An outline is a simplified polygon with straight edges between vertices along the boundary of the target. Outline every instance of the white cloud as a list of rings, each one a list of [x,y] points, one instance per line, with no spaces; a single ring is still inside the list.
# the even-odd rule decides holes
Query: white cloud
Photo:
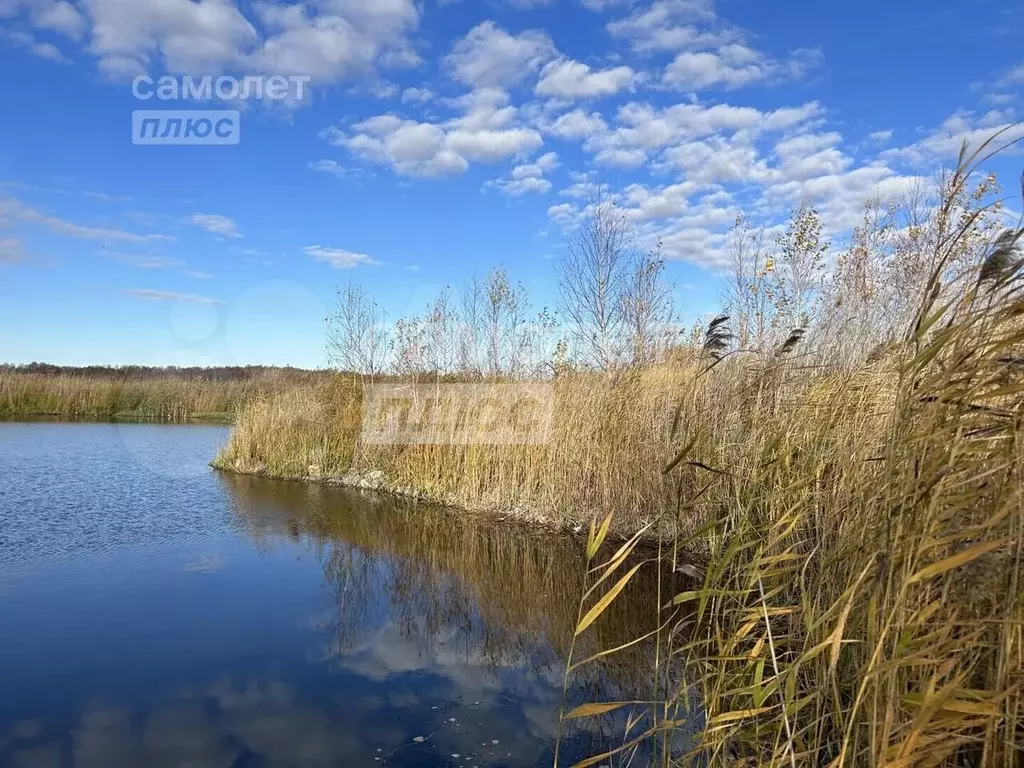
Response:
[[[887,150],[881,154],[881,159],[919,166],[943,159],[956,158],[962,145],[965,141],[971,152],[996,134],[1001,133],[991,147],[993,149],[1024,137],[1024,125],[1013,118],[1011,114],[996,109],[980,115],[970,111],[961,111],[953,114],[942,123],[939,128],[920,141],[905,147]]]
[[[302,5],[279,6],[263,5],[263,22],[276,28],[276,34],[268,37],[256,51],[248,57],[246,63],[264,72],[282,75],[310,75],[315,82],[330,82],[371,72],[375,66],[393,67],[414,65],[420,61],[407,38],[418,27],[419,11],[412,0],[385,0],[371,3],[357,2],[353,0],[333,0],[320,3],[321,13],[314,15]]]
[[[73,39],[79,39],[83,34],[86,28],[86,20],[76,7],[70,3],[63,0],[59,0],[55,2],[35,2],[36,9],[32,15],[33,24],[37,27],[54,31]]]
[[[656,51],[711,48],[742,40],[742,35],[740,31],[721,21],[715,13],[713,0],[656,0],[648,6],[638,10],[629,16],[609,23],[608,30],[614,36],[628,40],[636,51]]]
[[[230,218],[217,214],[195,213],[188,219],[188,223],[198,227],[210,233],[224,237],[239,238],[243,236],[238,232],[237,223]]]
[[[880,144],[884,144],[889,142],[893,135],[893,131],[890,129],[886,130],[882,130],[869,133],[868,137],[870,141]]]
[[[544,123],[541,127],[543,131],[565,139],[578,139],[583,138],[607,131],[608,127],[602,115],[598,112],[586,113],[578,109],[561,115],[552,122]]]
[[[117,70],[124,68],[123,58],[133,61],[145,69],[157,58],[172,72],[220,71],[224,66],[239,61],[245,51],[258,43],[256,28],[227,0],[111,0],[88,0],[87,8],[92,22],[90,50],[100,58],[100,66],[109,57],[115,58]]]
[[[548,35],[540,30],[528,30],[514,36],[499,27],[492,21],[488,20],[476,26],[463,38],[456,42],[451,53],[444,59],[444,65],[455,79],[473,87],[504,87],[516,84],[533,75],[549,60],[555,57],[556,49]]]
[[[1024,85],[1024,62],[1007,71],[1000,79],[996,81],[995,85],[1000,88],[1004,88]]]
[[[841,140],[841,135],[835,132],[821,134],[811,133],[798,135],[779,141],[775,146],[775,155],[780,160],[778,170],[780,177],[787,180],[794,179],[804,179],[841,173],[852,163],[852,159],[835,147]]]
[[[810,49],[797,50],[784,60],[778,60],[755,49],[747,42],[748,35],[743,29],[720,18],[716,13],[713,0],[656,0],[648,6],[639,9],[627,17],[610,22],[607,28],[612,35],[629,41],[636,52],[672,51],[677,54],[663,73],[662,81],[668,87],[687,92],[694,92],[710,88],[733,89],[761,82],[771,82],[802,77],[822,59],[820,52]]]
[[[248,17],[233,0],[82,0],[77,6],[65,0],[3,0],[0,4],[0,17],[23,18],[34,28],[55,31],[73,40],[88,38],[88,52],[96,56],[98,69],[110,78],[128,78],[148,72],[206,75],[229,73],[310,76],[314,82],[328,83],[351,77],[371,75],[377,67],[406,66],[420,62],[409,40],[419,24],[419,10],[414,0],[377,0],[371,4],[354,0],[320,0],[316,3],[281,5],[264,2],[242,7],[253,12]]]
[[[716,104],[709,107],[698,104],[678,104],[662,109],[643,102],[632,102],[618,108],[615,126],[606,131],[589,136],[583,147],[607,160],[635,163],[640,159],[640,150],[648,155],[707,137],[718,136],[732,136],[739,141],[748,143],[763,133],[790,129],[800,125],[808,125],[821,116],[822,110],[815,101],[796,108],[782,108],[767,113],[751,107],[740,107],[727,104]],[[615,154],[614,150],[625,150],[629,154]]]
[[[30,46],[29,51],[34,55],[49,60],[60,63],[66,61],[65,57],[57,47],[51,43],[41,42],[37,42]]]
[[[141,243],[174,240],[171,236],[160,234],[141,235],[115,228],[93,227],[81,225],[48,215],[28,206],[13,198],[0,198],[0,225],[21,221],[41,225],[58,234],[83,239],[117,242],[128,242]]]
[[[730,90],[761,82],[772,82],[785,79],[797,79],[804,76],[821,58],[817,51],[807,49],[797,52],[786,62],[775,61],[744,45],[732,43],[723,46],[716,51],[682,52],[667,66],[663,78],[664,83],[670,87],[687,92],[716,88]]]
[[[894,201],[921,181],[920,176],[902,175],[883,165],[868,165],[837,173],[833,173],[806,179],[787,180],[767,186],[762,196],[762,203],[765,208],[783,211],[805,201],[815,204],[825,226],[835,231],[847,230],[862,221],[864,205],[867,200],[876,198],[884,203]]]
[[[499,130],[490,130],[468,131],[457,129],[448,133],[448,144],[456,153],[469,160],[484,162],[495,162],[509,157],[527,154],[542,145],[543,141],[538,132],[529,128],[511,128]]]
[[[594,71],[588,64],[569,59],[561,58],[546,64],[540,75],[540,79],[535,88],[537,95],[570,99],[579,98],[590,98],[613,95],[622,90],[631,88],[638,81],[638,75],[630,66],[621,66]]]
[[[595,162],[601,165],[615,167],[623,169],[634,169],[643,166],[647,160],[647,155],[642,149],[631,149],[609,148],[599,151],[595,156]]]
[[[73,5],[65,0],[1,0],[0,5],[0,18],[16,18],[24,13],[33,27],[56,32],[77,41],[86,29],[86,21],[81,12]]]
[[[336,269],[349,269],[364,265],[379,265],[379,262],[367,255],[337,248],[329,248],[318,245],[304,247],[305,253],[315,259],[326,263]]]
[[[725,46],[715,52],[685,52],[678,54],[665,70],[663,81],[668,85],[684,91],[697,91],[717,86],[727,89],[740,87],[766,78],[765,65],[760,54],[742,45],[733,43]]]
[[[634,0],[581,0],[582,5],[593,12],[603,12],[612,8],[633,4]]]
[[[548,217],[554,222],[564,229],[570,228],[578,221],[580,213],[578,206],[572,203],[561,203],[550,206],[547,211]]]
[[[517,109],[507,104],[508,95],[499,88],[484,88],[446,103],[463,111],[461,115],[446,121],[435,123],[406,119],[393,114],[378,115],[354,124],[352,132],[333,128],[324,133],[333,144],[344,147],[361,159],[377,164],[388,165],[399,175],[419,177],[435,177],[461,173],[467,170],[471,162],[494,163],[508,158],[528,155],[543,144],[543,139],[535,129],[516,124]]]
[[[541,156],[531,163],[521,164],[512,169],[508,177],[489,181],[484,186],[488,188],[495,188],[505,194],[516,197],[531,193],[545,193],[551,189],[551,183],[545,178],[546,174],[556,169],[559,165],[557,154],[552,151]]]
[[[426,88],[409,87],[403,90],[401,97],[402,103],[421,104],[434,100],[434,94],[430,89]]]
[[[310,162],[308,167],[312,170],[333,175],[342,178],[358,178],[364,174],[360,169],[350,168],[340,165],[337,161],[330,159],[321,159],[321,160]]]
[[[465,172],[469,163],[461,156],[448,147],[444,131],[436,125],[398,118],[390,115],[381,115],[354,125],[356,133],[350,134],[334,129],[328,129],[327,137],[333,144],[344,147],[361,159],[378,164],[390,165],[396,173],[407,176],[434,177]]]
[[[8,30],[0,29],[0,40],[5,40],[13,45],[24,49],[29,53],[38,57],[60,63],[66,63],[68,60],[57,46],[48,42],[39,42],[32,34],[19,30]]]

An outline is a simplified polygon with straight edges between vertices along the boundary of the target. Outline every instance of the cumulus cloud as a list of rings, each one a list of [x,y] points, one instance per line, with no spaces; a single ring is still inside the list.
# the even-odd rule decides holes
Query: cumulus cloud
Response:
[[[427,88],[410,87],[403,90],[401,96],[401,102],[408,104],[422,104],[433,100],[434,96],[433,92]]]
[[[812,123],[821,116],[822,110],[815,101],[793,108],[783,108],[767,112],[751,107],[742,107],[725,104],[706,106],[698,104],[677,104],[661,109],[645,102],[631,102],[618,109],[614,124],[606,130],[590,134],[583,147],[611,164],[634,165],[641,161],[641,152],[648,157],[708,137],[729,137],[729,140],[749,143],[764,133],[781,131]]]
[[[540,79],[535,88],[537,94],[543,96],[572,99],[579,98],[590,98],[613,95],[622,90],[631,88],[638,80],[638,75],[630,66],[620,66],[598,70],[594,70],[587,64],[569,59],[561,58],[546,64],[540,74]]]
[[[569,228],[575,224],[578,220],[580,215],[580,209],[576,204],[570,203],[561,203],[550,206],[546,212],[551,220],[565,229]]]
[[[259,3],[243,8],[231,0],[86,0],[77,6],[64,0],[4,0],[0,5],[0,17],[22,19],[36,29],[52,30],[72,40],[88,40],[86,51],[96,58],[99,71],[117,80],[159,70],[180,74],[256,73],[286,76],[310,76],[314,82],[328,83],[368,74],[378,67],[406,66],[420,61],[409,40],[419,24],[419,10],[414,0],[384,0],[367,4],[350,0],[323,0],[313,5]],[[54,59],[53,51],[43,43],[35,53]]]
[[[923,139],[908,146],[890,149],[880,154],[883,160],[917,166],[933,163],[937,160],[956,157],[965,141],[970,149],[975,149],[998,133],[998,138],[992,148],[1024,138],[1024,124],[1014,119],[1010,113],[998,110],[993,110],[979,115],[972,111],[958,111],[945,120],[938,128]]]
[[[545,193],[551,189],[551,183],[545,178],[546,174],[556,169],[559,165],[557,154],[552,151],[541,156],[531,163],[521,164],[512,169],[508,177],[490,181],[485,184],[485,188],[495,188],[505,194],[516,197],[522,196],[529,193]]]
[[[740,41],[743,37],[741,31],[719,19],[715,12],[713,0],[656,0],[648,6],[639,9],[627,17],[610,22],[607,26],[612,35],[629,41],[634,49],[641,52],[710,48]]]
[[[643,166],[647,160],[647,154],[641,149],[606,148],[601,150],[594,156],[596,164],[624,169],[634,169]]]
[[[325,262],[335,269],[350,269],[365,265],[380,265],[378,261],[367,255],[338,248],[330,248],[317,245],[304,247],[304,252],[316,260]]]
[[[732,42],[714,51],[682,52],[668,65],[664,73],[663,82],[669,87],[688,92],[715,88],[730,90],[762,82],[772,82],[785,79],[797,79],[804,76],[820,60],[820,53],[810,49],[799,51],[784,62],[771,59],[744,45]]]
[[[435,177],[461,173],[467,170],[471,162],[494,163],[508,158],[527,155],[544,144],[538,130],[516,123],[517,109],[509,105],[507,93],[497,88],[484,88],[447,103],[462,112],[457,117],[438,123],[416,121],[391,114],[378,115],[355,124],[350,131],[333,128],[325,132],[325,137],[333,144],[344,147],[361,159],[377,164],[387,165],[400,175],[419,177]]]
[[[419,12],[412,0],[387,0],[383,2],[359,3],[343,0],[320,4],[324,10],[315,14],[302,5],[277,6],[268,4],[263,6],[263,22],[276,31],[246,58],[246,63],[256,67],[259,71],[282,75],[310,76],[316,82],[330,82],[367,73],[377,66],[391,67],[414,65],[420,61],[407,37],[418,26]]]
[[[403,119],[393,115],[381,115],[358,123],[354,127],[354,133],[347,133],[338,129],[329,129],[326,136],[332,144],[346,148],[354,155],[369,162],[390,166],[396,173],[408,176],[433,177],[464,172],[468,167],[468,161],[447,146],[445,131],[436,125]]]
[[[564,139],[579,139],[605,132],[608,128],[607,124],[601,114],[597,112],[586,113],[578,109],[559,116],[552,121],[544,121],[541,125],[541,129],[545,132]]]
[[[456,80],[473,87],[505,87],[514,85],[535,74],[548,61],[555,57],[556,51],[554,44],[545,32],[538,30],[528,30],[516,35],[511,35],[492,21],[485,21],[472,29],[466,36],[455,43],[451,52],[444,60],[445,67]]]
[[[86,17],[72,4],[64,0],[3,0],[0,4],[0,18],[15,18],[24,15],[34,28],[52,31],[74,40],[81,38],[87,26]]]

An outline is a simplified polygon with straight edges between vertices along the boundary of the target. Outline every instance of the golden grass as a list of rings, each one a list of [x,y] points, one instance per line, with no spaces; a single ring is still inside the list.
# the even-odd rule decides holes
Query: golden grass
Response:
[[[613,376],[580,374],[561,376],[554,383],[556,420],[553,439],[544,445],[371,445],[361,442],[362,383],[343,374],[324,386],[284,392],[249,404],[240,414],[230,441],[217,460],[217,466],[243,472],[290,477],[336,478],[382,472],[387,488],[418,492],[430,498],[461,507],[503,511],[560,525],[579,525],[600,512],[615,510],[623,528],[645,524],[671,501],[672,489],[661,473],[660,462],[669,445],[670,418],[678,390],[688,373],[685,367],[667,366]]]
[[[660,538],[661,559],[692,574],[683,584],[662,584],[659,614],[663,627],[652,662],[652,698],[661,703],[636,714],[621,748],[578,765],[625,763],[638,751],[656,765],[873,766],[1017,766],[1024,758],[1024,404],[1024,261],[1018,249],[1024,228],[997,237],[974,268],[948,282],[942,268],[958,237],[939,240],[934,269],[912,326],[884,369],[867,366],[845,375],[803,371],[778,359],[750,368],[709,357],[706,367],[682,393],[673,459],[666,459],[665,472],[677,482],[676,535]],[[579,614],[594,621],[616,596],[606,585],[626,583],[631,575],[614,561],[593,567]],[[602,715],[619,707],[609,701],[568,712],[565,723]],[[599,527],[591,529],[588,550],[594,563],[606,558]],[[672,740],[677,729],[696,726],[700,739],[685,748]],[[702,554],[698,568],[691,567],[694,550]],[[702,528],[685,533],[694,517]],[[590,632],[582,620],[576,634]]]
[[[212,381],[195,378],[122,378],[110,376],[55,375],[14,371],[0,371],[0,417],[27,416],[52,416],[74,419],[138,419],[180,422],[196,419],[230,421],[240,406],[256,397],[293,386],[295,376],[278,372],[266,372],[252,378],[223,381]]]

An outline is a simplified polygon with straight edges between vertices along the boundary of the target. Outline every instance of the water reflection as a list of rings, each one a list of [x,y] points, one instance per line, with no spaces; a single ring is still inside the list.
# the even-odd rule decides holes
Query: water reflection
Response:
[[[0,424],[0,463],[8,474],[0,499],[0,765],[25,766],[428,766],[528,766],[550,764],[564,666],[586,574],[580,541],[339,488],[218,475],[203,468],[221,431],[145,426]],[[621,643],[644,630],[657,594],[644,571],[578,644],[578,657]],[[643,691],[650,649],[638,646],[574,677],[569,699],[608,699]],[[595,720],[570,735],[570,756],[596,753],[621,736],[621,722]],[[140,463],[135,447],[144,443],[157,453]],[[144,471],[155,463],[172,467],[172,474]]]
[[[512,744],[537,743],[543,758],[553,742],[566,656],[578,616],[578,599],[584,588],[586,565],[579,539],[463,515],[386,497],[318,485],[267,482],[228,474],[221,479],[231,490],[237,517],[260,546],[298,545],[315,547],[324,570],[325,586],[333,595],[332,609],[320,619],[326,642],[322,659],[363,677],[398,684],[417,675],[435,678],[431,686],[403,694],[413,709],[426,705],[447,715],[439,726],[456,721],[473,733],[472,723],[484,717]],[[576,659],[622,644],[647,630],[657,595],[651,574],[642,571],[592,629],[577,641]],[[569,702],[640,695],[648,672],[650,646],[639,645],[573,675]],[[573,737],[576,750],[604,749],[620,723],[598,721]],[[527,754],[501,764],[533,764]]]

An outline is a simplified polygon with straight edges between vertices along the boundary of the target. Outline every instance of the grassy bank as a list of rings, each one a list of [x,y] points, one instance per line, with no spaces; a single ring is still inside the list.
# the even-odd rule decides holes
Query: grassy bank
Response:
[[[254,369],[203,369],[101,368],[79,369],[39,366],[11,367],[0,368],[0,418],[39,416],[95,420],[132,419],[177,422],[200,420],[230,422],[240,407],[254,399],[314,380],[319,374],[294,370]]]
[[[566,374],[553,381],[556,418],[551,442],[540,445],[370,445],[360,441],[363,411],[361,380],[340,376],[319,386],[286,391],[254,401],[242,409],[230,441],[217,459],[217,466],[239,472],[284,477],[349,481],[376,475],[387,489],[418,492],[432,499],[463,508],[506,512],[564,527],[585,524],[595,516],[613,512],[617,531],[627,534],[663,517],[675,504],[678,479],[663,474],[663,466],[678,440],[670,430],[681,393],[687,393],[681,418],[706,463],[713,467],[745,461],[752,437],[762,442],[771,431],[814,430],[819,454],[867,456],[884,443],[885,413],[890,404],[895,372],[888,366],[873,367],[847,374],[809,373],[784,362],[737,361],[715,376],[699,378],[699,360],[613,374]],[[702,501],[700,514],[687,516],[684,527],[691,531],[709,511],[725,507],[729,499],[709,492]]]

